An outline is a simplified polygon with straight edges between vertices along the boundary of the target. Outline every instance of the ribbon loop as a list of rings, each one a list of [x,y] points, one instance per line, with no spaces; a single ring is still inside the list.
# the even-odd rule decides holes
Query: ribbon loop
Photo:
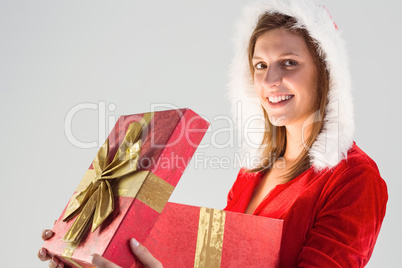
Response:
[[[143,125],[138,122],[133,122],[129,127],[124,138],[115,155],[112,161],[109,164],[109,140],[107,139],[98,152],[93,162],[93,166],[95,173],[94,177],[84,190],[73,195],[66,210],[63,221],[67,221],[79,214],[75,221],[63,239],[65,242],[76,243],[80,240],[92,220],[92,232],[96,230],[102,223],[114,210],[114,201],[113,190],[111,185],[112,181],[119,178],[133,173],[137,171],[137,167],[141,146],[141,139]],[[148,116],[144,123],[148,124],[151,118]]]

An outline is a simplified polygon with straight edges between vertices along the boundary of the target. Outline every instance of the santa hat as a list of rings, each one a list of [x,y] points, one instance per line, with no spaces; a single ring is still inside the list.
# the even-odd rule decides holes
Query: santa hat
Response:
[[[327,9],[314,0],[257,0],[243,10],[243,17],[237,24],[237,31],[235,37],[235,55],[230,69],[229,95],[232,101],[233,113],[238,122],[242,137],[246,133],[242,143],[243,153],[247,153],[249,157],[261,156],[261,152],[258,148],[262,141],[263,133],[255,133],[255,128],[264,129],[263,114],[262,108],[254,89],[248,61],[248,49],[249,39],[257,24],[260,15],[269,12],[281,13],[295,18],[298,22],[297,27],[305,28],[313,39],[317,41],[330,74],[330,87],[328,99],[329,103],[326,109],[323,129],[309,150],[309,154],[312,166],[317,170],[334,167],[347,156],[347,152],[353,144],[354,123],[353,118],[353,108],[351,90],[351,84],[345,47],[339,31]],[[253,167],[249,161],[248,168]]]

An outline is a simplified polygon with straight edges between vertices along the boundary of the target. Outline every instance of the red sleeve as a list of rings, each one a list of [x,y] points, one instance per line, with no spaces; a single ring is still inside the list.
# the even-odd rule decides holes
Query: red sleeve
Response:
[[[376,169],[368,165],[360,165],[347,170],[337,177],[328,188],[323,189],[322,195],[322,205],[320,205],[313,226],[307,234],[306,243],[298,259],[298,267],[364,267],[367,263],[372,253],[384,216],[388,197],[386,185]]]
[[[227,197],[227,207],[224,209],[227,210],[227,209],[233,200],[236,193],[238,192],[239,184],[242,184],[242,179],[245,174],[243,173],[245,173],[244,169],[240,169],[240,170],[235,181],[230,190]]]
[[[252,190],[257,180],[255,180],[256,176],[256,173],[248,173],[245,169],[241,169],[238,174],[236,180],[230,190],[228,194],[227,201],[227,205],[224,210],[228,211],[244,213],[244,212],[248,205],[248,201],[250,197],[250,194],[252,194]]]

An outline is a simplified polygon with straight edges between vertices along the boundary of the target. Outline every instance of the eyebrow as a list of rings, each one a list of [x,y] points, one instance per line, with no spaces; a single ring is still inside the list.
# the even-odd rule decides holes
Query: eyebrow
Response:
[[[288,53],[284,53],[279,56],[280,57],[289,56],[293,56],[302,57],[302,56],[296,53],[290,52],[286,52]],[[263,59],[262,57],[258,56],[253,56],[252,60],[259,59]]]

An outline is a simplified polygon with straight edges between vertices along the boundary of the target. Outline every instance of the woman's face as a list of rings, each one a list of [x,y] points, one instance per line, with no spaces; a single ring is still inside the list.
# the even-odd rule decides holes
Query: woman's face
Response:
[[[272,124],[278,126],[301,125],[314,111],[317,92],[317,78],[313,58],[309,51],[307,45],[302,37],[288,32],[281,28],[265,32],[257,39],[252,61],[254,68],[254,86],[261,103],[266,111]]]

